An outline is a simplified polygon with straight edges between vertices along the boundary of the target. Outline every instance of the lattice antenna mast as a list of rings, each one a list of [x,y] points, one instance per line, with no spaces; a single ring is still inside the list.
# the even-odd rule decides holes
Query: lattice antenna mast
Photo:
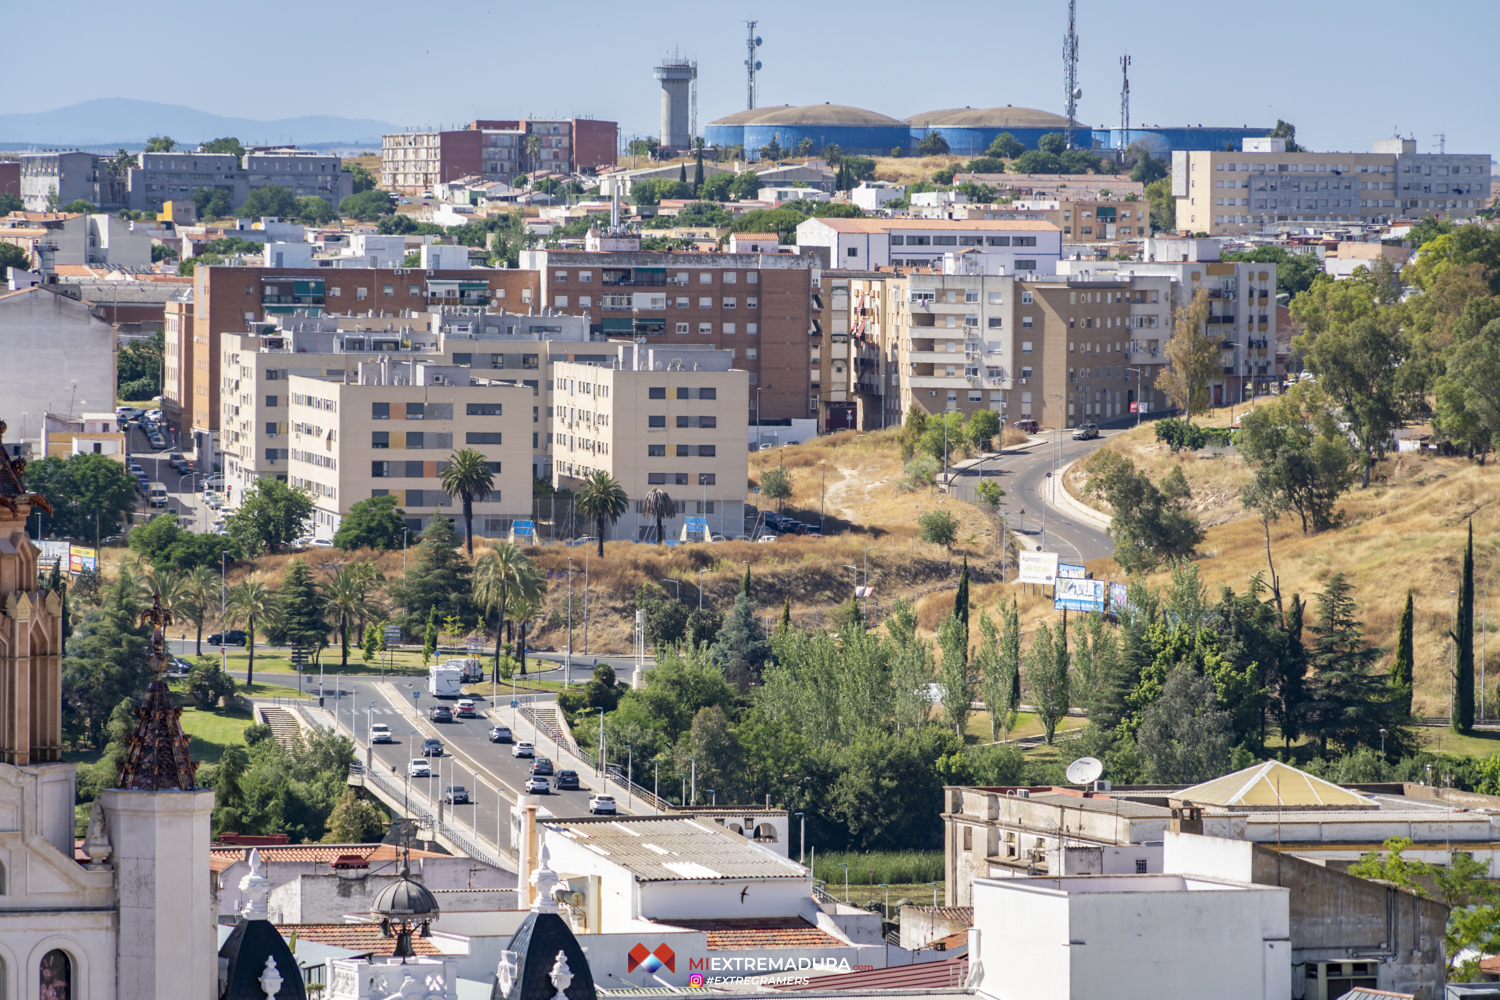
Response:
[[[1065,132],[1066,145],[1068,149],[1074,148],[1077,123],[1077,102],[1081,95],[1077,77],[1078,39],[1075,29],[1076,19],[1076,0],[1069,0],[1068,9],[1068,31],[1065,36],[1063,52],[1065,75],[1065,101],[1067,121]]]
[[[1128,70],[1131,63],[1131,57],[1127,54],[1121,57],[1120,62],[1122,69],[1122,81],[1120,121],[1122,132],[1128,132],[1130,115],[1129,111],[1130,99],[1130,87],[1128,75]],[[1122,141],[1127,137],[1122,134]]]
[[[756,74],[762,65],[756,58],[756,50],[762,43],[762,39],[756,36],[755,31],[758,21],[747,20],[747,57],[745,64],[747,71],[747,111],[756,108],[757,90]]]

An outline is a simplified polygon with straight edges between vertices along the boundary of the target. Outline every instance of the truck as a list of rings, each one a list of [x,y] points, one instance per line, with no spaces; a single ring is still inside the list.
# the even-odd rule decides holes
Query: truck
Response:
[[[442,698],[458,698],[461,694],[462,672],[456,667],[449,664],[436,664],[430,667],[429,674],[428,693],[435,697]]]
[[[479,658],[470,657],[461,659],[448,660],[443,666],[459,669],[463,683],[479,683],[485,679],[485,670]]]

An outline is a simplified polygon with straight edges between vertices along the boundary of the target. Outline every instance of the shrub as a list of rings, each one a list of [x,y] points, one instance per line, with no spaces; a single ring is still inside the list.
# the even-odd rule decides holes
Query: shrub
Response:
[[[1206,430],[1193,424],[1189,420],[1174,418],[1167,418],[1156,422],[1155,429],[1156,440],[1166,444],[1173,453],[1183,450],[1195,451],[1204,447],[1207,439]]]
[[[959,519],[947,511],[929,511],[919,517],[917,522],[920,529],[920,537],[922,541],[950,547],[956,538],[959,526]]]

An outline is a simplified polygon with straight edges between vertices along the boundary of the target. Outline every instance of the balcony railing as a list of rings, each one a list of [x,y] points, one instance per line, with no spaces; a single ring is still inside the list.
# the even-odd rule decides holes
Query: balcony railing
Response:
[[[1232,300],[1236,298],[1236,291],[1232,289],[1227,289],[1220,288],[1216,289],[1210,289],[1207,294],[1209,299],[1215,299]]]
[[[1211,315],[1207,317],[1207,324],[1212,325],[1233,325],[1236,321],[1236,317],[1231,315],[1220,316],[1216,315]]]

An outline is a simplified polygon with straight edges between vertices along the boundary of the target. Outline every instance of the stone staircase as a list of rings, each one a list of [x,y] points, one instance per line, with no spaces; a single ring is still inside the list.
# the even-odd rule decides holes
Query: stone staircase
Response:
[[[296,718],[291,711],[283,708],[268,706],[259,706],[258,711],[262,722],[270,726],[274,738],[285,747],[289,747],[300,740],[300,727]]]
[[[555,705],[536,705],[523,710],[539,731],[575,755],[579,756],[579,749],[573,739],[569,728]]]

